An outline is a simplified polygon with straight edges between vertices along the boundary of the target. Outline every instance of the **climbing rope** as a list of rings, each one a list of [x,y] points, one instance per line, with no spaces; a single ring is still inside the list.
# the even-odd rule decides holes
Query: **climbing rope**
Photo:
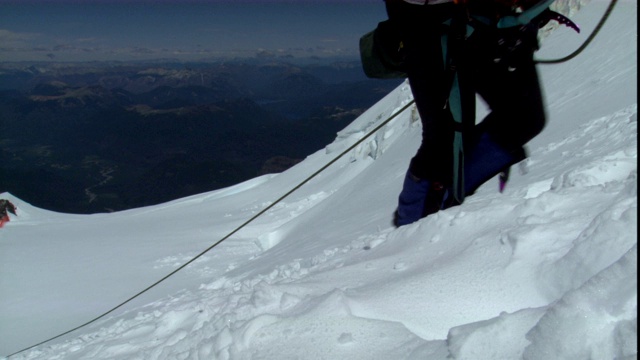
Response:
[[[606,10],[603,16],[590,35],[580,47],[572,53],[562,58],[556,59],[536,59],[534,63],[543,64],[557,64],[565,62],[572,59],[581,53],[591,42],[596,36],[608,18],[618,0],[611,0],[609,5]]]
[[[185,268],[221,243],[229,238],[255,220],[325,170],[330,166],[359,145],[403,112],[413,104],[416,100],[412,100],[395,112],[389,117],[352,145],[322,167],[286,193],[229,233],[217,241],[197,255],[160,279],[116,306],[100,315],[72,329],[8,355],[7,358],[11,357],[64,336],[76,331],[93,323],[103,318],[145,293],[158,285]]]

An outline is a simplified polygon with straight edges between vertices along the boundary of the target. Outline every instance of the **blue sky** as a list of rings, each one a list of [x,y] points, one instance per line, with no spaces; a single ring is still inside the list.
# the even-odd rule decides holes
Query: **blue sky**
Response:
[[[299,58],[311,57],[356,56],[358,38],[386,17],[383,0],[324,1],[320,0],[260,1],[218,1],[214,0],[170,1],[56,1],[32,0],[12,1],[0,0],[0,61],[47,60],[68,61],[115,60],[136,60],[166,58],[185,60],[205,60],[223,57],[292,56]]]

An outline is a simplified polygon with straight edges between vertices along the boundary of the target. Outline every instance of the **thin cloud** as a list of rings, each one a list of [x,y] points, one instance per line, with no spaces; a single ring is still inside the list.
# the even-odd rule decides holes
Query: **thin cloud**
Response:
[[[0,29],[0,46],[9,47],[7,46],[16,47],[21,47],[26,45],[26,43],[38,37],[38,34],[30,33],[19,33],[4,29]]]

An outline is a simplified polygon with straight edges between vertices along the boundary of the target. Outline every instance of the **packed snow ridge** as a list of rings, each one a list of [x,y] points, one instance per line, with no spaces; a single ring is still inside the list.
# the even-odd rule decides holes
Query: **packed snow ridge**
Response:
[[[412,99],[408,85],[404,83],[338,134],[334,142],[284,173],[260,177],[232,187],[149,207],[115,213],[84,216],[54,213],[34,207],[8,193],[0,194],[18,206],[18,214],[0,230],[0,356],[6,356],[75,327],[99,315],[173,271],[269,205],[270,210],[180,272],[104,318],[67,335],[10,357],[14,359],[581,359],[637,359],[637,2],[622,0],[595,42],[577,59],[565,64],[539,67],[547,97],[549,123],[544,132],[529,145],[530,158],[521,164],[502,195],[497,190],[497,181],[489,181],[462,205],[440,212],[411,225],[395,229],[390,223],[407,164],[420,142],[420,124],[414,109],[407,110],[362,144],[277,205],[276,200]],[[578,46],[586,36],[559,29],[546,39],[539,58],[558,58]],[[594,1],[573,18],[585,29],[592,28],[608,4]]]

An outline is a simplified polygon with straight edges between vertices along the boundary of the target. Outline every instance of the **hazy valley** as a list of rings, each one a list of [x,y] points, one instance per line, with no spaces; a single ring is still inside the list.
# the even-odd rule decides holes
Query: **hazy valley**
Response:
[[[7,191],[39,207],[63,212],[86,213],[114,211],[154,204],[235,184],[262,174],[282,171],[332,141],[339,130],[398,85],[399,81],[378,81],[365,78],[358,62],[300,66],[279,62],[236,61],[202,64],[152,63],[96,63],[4,64],[0,66],[0,192]]]

